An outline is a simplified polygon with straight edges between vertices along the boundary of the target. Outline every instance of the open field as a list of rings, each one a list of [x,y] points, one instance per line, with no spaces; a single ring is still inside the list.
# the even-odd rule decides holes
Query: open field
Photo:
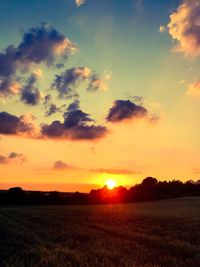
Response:
[[[110,267],[114,266],[141,267],[155,267],[159,266],[174,267],[200,267],[200,198],[186,198],[184,199],[177,199],[133,204],[88,206],[53,206],[9,207],[0,207],[0,267],[25,267],[37,266],[44,267],[87,266],[91,267],[96,266],[103,266]]]

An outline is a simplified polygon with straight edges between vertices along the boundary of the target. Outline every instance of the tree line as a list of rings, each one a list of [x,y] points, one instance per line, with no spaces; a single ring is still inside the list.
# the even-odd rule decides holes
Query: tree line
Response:
[[[67,193],[56,191],[47,192],[35,191],[26,191],[19,187],[16,187],[5,190],[0,191],[0,205],[87,205],[98,204],[121,203],[127,203],[143,201],[156,200],[171,198],[187,197],[192,196],[200,196],[200,180],[196,181],[197,182],[192,181],[182,182],[177,180],[169,181],[159,181],[155,178],[151,177],[147,177],[139,184],[137,184],[128,189],[122,186],[116,187],[114,189],[110,190],[105,186],[102,188],[95,190],[91,190],[89,194],[76,192],[74,193]]]

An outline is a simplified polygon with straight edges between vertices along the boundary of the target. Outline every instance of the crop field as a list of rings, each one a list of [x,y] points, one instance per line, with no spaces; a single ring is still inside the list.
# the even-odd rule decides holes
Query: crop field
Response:
[[[185,198],[181,199],[165,200],[159,201],[117,205],[81,206],[30,206],[8,207],[0,207],[0,267],[58,267],[83,266],[91,267],[95,266],[116,267],[124,266],[129,267],[198,267],[200,266],[200,198]]]

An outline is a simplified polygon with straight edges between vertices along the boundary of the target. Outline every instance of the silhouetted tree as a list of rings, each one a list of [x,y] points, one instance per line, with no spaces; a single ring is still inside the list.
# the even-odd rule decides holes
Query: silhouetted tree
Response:
[[[25,191],[19,187],[11,188],[6,191],[0,191],[0,205],[9,204],[13,205],[17,204],[34,205],[70,205],[91,204],[114,203],[122,203],[131,202],[144,201],[168,198],[188,196],[200,196],[200,180],[195,182],[190,180],[184,183],[180,181],[175,180],[167,182],[168,181],[159,181],[155,178],[151,177],[146,177],[141,183],[131,187],[129,190],[121,186],[115,188],[110,191],[105,185],[102,189],[93,190],[88,194],[76,192],[74,193],[62,193],[57,191],[47,192],[41,192],[37,191],[33,192],[29,191]]]
[[[7,192],[7,200],[9,204],[21,204],[25,203],[26,199],[26,193],[22,188],[18,187],[13,187],[15,188],[10,188]]]

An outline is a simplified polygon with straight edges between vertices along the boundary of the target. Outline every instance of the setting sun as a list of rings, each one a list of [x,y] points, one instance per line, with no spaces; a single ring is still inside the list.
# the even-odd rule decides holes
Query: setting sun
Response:
[[[106,181],[106,187],[107,185],[108,189],[112,190],[115,186],[116,188],[116,181],[115,181],[111,179],[110,179]]]

